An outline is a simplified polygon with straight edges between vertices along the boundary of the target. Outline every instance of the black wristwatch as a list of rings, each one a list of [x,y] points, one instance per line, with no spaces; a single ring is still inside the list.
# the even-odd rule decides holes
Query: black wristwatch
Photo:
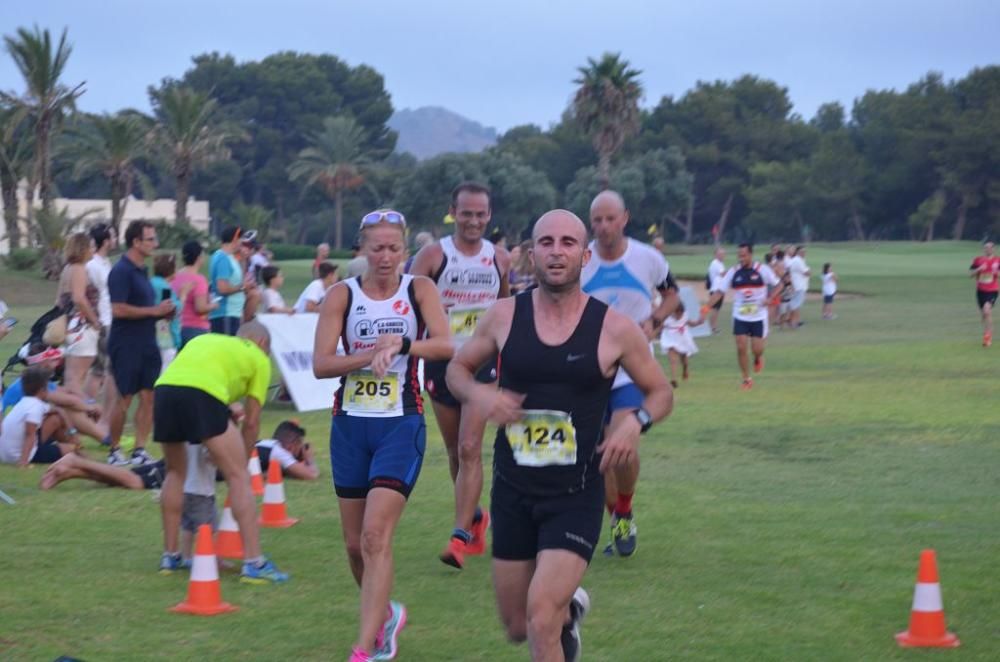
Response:
[[[650,414],[643,408],[638,408],[634,413],[641,426],[641,433],[644,434],[650,429],[653,423],[653,420]]]

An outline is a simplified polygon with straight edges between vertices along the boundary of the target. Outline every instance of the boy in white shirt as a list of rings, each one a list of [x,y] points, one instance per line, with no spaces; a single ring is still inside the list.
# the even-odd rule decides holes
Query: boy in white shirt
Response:
[[[261,269],[261,279],[265,286],[262,295],[262,301],[261,306],[264,313],[282,313],[291,314],[296,311],[292,308],[288,307],[279,291],[284,282],[284,278],[278,267],[274,266],[266,266]]]
[[[50,414],[47,386],[51,373],[46,367],[34,366],[25,370],[21,378],[21,383],[24,395],[4,418],[0,436],[0,462],[26,467],[29,463],[48,464],[55,462],[65,454],[75,452],[79,446],[75,430],[69,430],[59,414]]]
[[[201,524],[210,524],[214,532],[217,525],[217,515],[215,501],[215,486],[217,469],[211,459],[206,447],[201,444],[187,444],[188,468],[184,486],[183,507],[181,519],[181,552],[167,550],[161,555],[160,574],[169,574],[176,570],[191,567],[195,536]]]
[[[329,262],[323,262],[318,265],[317,270],[319,277],[308,284],[294,305],[295,313],[318,312],[320,302],[322,301],[328,289],[338,282],[337,266]]]

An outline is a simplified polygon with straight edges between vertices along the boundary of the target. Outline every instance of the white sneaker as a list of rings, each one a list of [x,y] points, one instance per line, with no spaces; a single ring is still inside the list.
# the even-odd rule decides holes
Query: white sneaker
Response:
[[[135,448],[131,455],[131,464],[136,465],[141,465],[150,464],[156,462],[156,459],[145,450],[145,448]]]
[[[130,462],[119,447],[110,451],[107,458],[107,464],[115,466],[125,466],[130,464]]]
[[[575,592],[569,607],[571,622],[562,628],[561,643],[566,662],[576,662],[581,659],[582,641],[579,627],[590,608],[590,601],[589,594],[580,586]]]

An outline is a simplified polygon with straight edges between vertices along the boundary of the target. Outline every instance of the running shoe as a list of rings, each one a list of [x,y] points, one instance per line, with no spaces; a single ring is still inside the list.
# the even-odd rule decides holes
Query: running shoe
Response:
[[[172,554],[164,552],[161,556],[158,573],[162,575],[170,575],[177,571],[185,569],[182,557],[180,553]]]
[[[271,583],[283,583],[289,580],[289,575],[279,571],[270,559],[265,558],[264,562],[258,566],[248,563],[243,564],[240,580],[241,583],[261,585]]]
[[[137,448],[132,451],[130,462],[133,465],[143,465],[155,463],[156,459],[144,448]]]
[[[571,621],[562,627],[561,642],[566,662],[578,662],[581,656],[582,642],[580,631],[580,626],[590,607],[590,600],[589,595],[582,587],[576,589],[569,608]]]
[[[374,658],[369,655],[359,648],[353,648],[351,656],[348,658],[348,662],[371,662]]]
[[[389,617],[380,632],[376,642],[376,649],[371,656],[372,660],[380,661],[394,659],[398,652],[398,636],[400,632],[406,625],[407,613],[405,606],[397,601],[389,601]]]
[[[753,368],[755,373],[761,373],[764,367],[764,355],[758,355],[760,356],[755,356],[754,360],[754,364]]]
[[[631,556],[635,552],[637,544],[637,528],[631,515],[625,516],[620,516],[617,514],[613,514],[611,519],[612,539],[617,554],[623,557]]]
[[[983,338],[983,347],[990,347],[992,343],[992,334],[990,333],[984,333]]]
[[[678,384],[679,385],[677,380],[670,380],[670,383],[673,388],[678,388]]]
[[[753,386],[753,381],[750,377],[742,381],[741,389],[745,391],[751,390]]]
[[[120,447],[110,450],[107,459],[107,464],[115,466],[125,466],[130,464],[129,460],[124,454]]]
[[[467,552],[468,545],[462,540],[456,537],[452,537],[449,541],[448,545],[439,557],[442,562],[457,569],[462,569],[464,566],[464,557]]]
[[[488,530],[490,522],[489,512],[484,510],[479,510],[479,519],[474,519],[470,530],[471,538],[470,542],[466,546],[465,553],[472,555],[480,555],[485,553],[486,545],[486,534]]]

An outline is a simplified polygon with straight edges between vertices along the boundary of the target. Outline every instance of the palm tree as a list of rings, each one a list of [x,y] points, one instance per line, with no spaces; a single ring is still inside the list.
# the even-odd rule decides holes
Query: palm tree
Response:
[[[151,95],[157,120],[154,136],[157,149],[169,166],[175,181],[176,196],[175,213],[175,223],[188,224],[186,211],[192,177],[198,168],[216,161],[229,159],[231,154],[228,144],[242,137],[241,132],[217,120],[218,103],[206,94],[182,86],[169,86]]]
[[[21,237],[18,213],[17,187],[21,179],[26,176],[31,163],[32,142],[30,128],[17,109],[10,106],[0,105],[0,190],[4,211],[4,221],[10,250],[21,247]]]
[[[572,82],[579,85],[573,100],[573,109],[576,120],[590,137],[598,157],[598,178],[601,188],[605,189],[609,187],[611,158],[621,147],[628,138],[636,134],[639,128],[639,110],[638,103],[644,92],[638,78],[642,72],[631,68],[628,61],[622,59],[619,53],[605,53],[599,61],[588,57],[588,66],[577,68],[581,76]]]
[[[65,147],[59,152],[73,164],[73,178],[80,179],[96,173],[106,178],[109,182],[112,211],[111,223],[115,236],[119,236],[121,221],[124,215],[128,199],[137,183],[142,187],[144,193],[152,193],[152,186],[147,176],[138,169],[136,163],[149,153],[152,124],[148,118],[134,111],[124,111],[114,115],[106,114],[92,117],[78,128],[70,132]]]
[[[52,136],[65,112],[74,108],[76,99],[83,93],[84,82],[71,88],[59,83],[73,47],[67,41],[67,32],[65,28],[54,51],[49,30],[42,31],[35,25],[33,32],[23,28],[18,28],[16,37],[4,36],[6,47],[25,81],[27,89],[23,97],[19,99],[9,94],[3,95],[9,100],[13,100],[34,119],[35,172],[32,178],[38,185],[43,209],[51,211],[52,193],[50,143]]]
[[[296,160],[291,163],[288,170],[291,181],[303,181],[305,188],[316,186],[335,202],[335,223],[331,239],[339,250],[343,245],[343,194],[361,187],[365,181],[363,171],[371,161],[365,149],[366,135],[364,129],[352,118],[344,115],[324,118],[322,130],[309,136],[310,146],[300,151]]]

